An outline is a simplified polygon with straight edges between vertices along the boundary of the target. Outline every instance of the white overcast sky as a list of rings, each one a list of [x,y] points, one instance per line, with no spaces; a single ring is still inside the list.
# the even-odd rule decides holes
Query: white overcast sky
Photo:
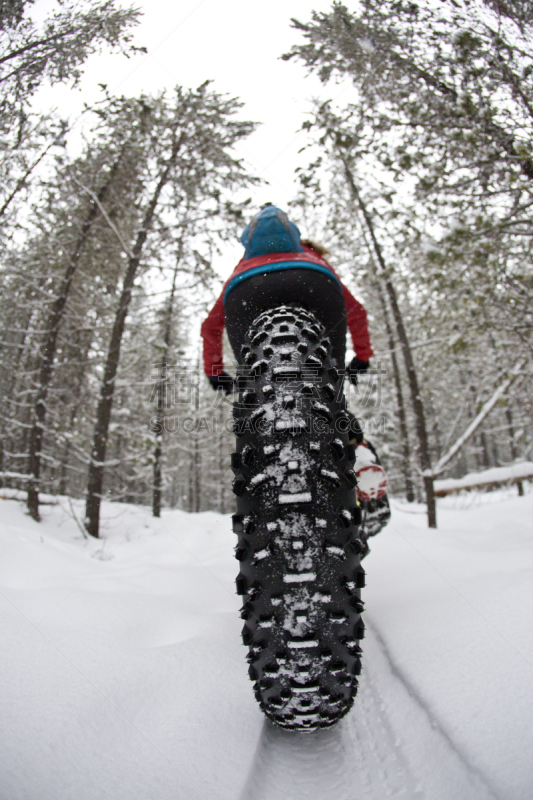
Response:
[[[279,57],[302,37],[290,27],[291,16],[308,20],[314,7],[324,11],[331,6],[330,0],[269,0],[265,3],[246,0],[188,0],[173,2],[166,0],[137,3],[145,14],[136,32],[136,41],[148,48],[148,54],[130,61],[119,57],[94,59],[87,74],[94,86],[100,81],[108,84],[111,91],[135,95],[141,91],[154,92],[180,84],[189,87],[195,87],[212,78],[216,90],[240,97],[244,102],[243,117],[264,123],[244,146],[243,151],[253,170],[271,182],[271,187],[258,190],[257,201],[270,200],[284,206],[295,194],[294,169],[298,149],[302,146],[304,137],[296,135],[309,107],[309,98],[321,90],[319,82],[314,76],[308,78],[301,64],[282,62]]]
[[[214,89],[240,98],[245,102],[242,117],[262,123],[259,128],[239,149],[253,173],[267,180],[269,184],[249,192],[257,206],[268,200],[284,208],[297,192],[294,168],[308,162],[309,155],[297,155],[306,140],[305,134],[298,131],[310,107],[310,97],[326,94],[316,76],[308,76],[301,63],[280,61],[280,56],[303,37],[290,26],[291,16],[307,22],[313,9],[326,12],[331,6],[331,0],[269,0],[265,3],[246,0],[196,0],[136,2],[143,12],[141,23],[135,30],[135,43],[146,47],[149,53],[129,59],[119,55],[93,56],[88,63],[80,88],[58,87],[41,92],[38,104],[57,107],[64,116],[78,114],[84,101],[89,103],[100,96],[99,83],[106,83],[111,93],[131,95],[173,87],[177,84],[193,88],[212,78]],[[56,5],[52,0],[37,0],[33,14],[42,18]],[[220,274],[228,274],[229,264],[215,264]],[[343,92],[343,85],[327,89],[336,96]],[[236,245],[235,250],[225,258],[240,257],[240,246]]]

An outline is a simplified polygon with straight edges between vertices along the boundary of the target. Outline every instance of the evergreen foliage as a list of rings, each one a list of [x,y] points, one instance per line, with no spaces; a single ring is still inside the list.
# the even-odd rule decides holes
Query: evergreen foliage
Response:
[[[168,95],[132,98],[107,96],[88,111],[94,123],[84,127],[83,151],[73,159],[63,138],[69,124],[52,116],[39,118],[32,110],[32,96],[43,80],[78,82],[86,57],[105,44],[131,50],[129,30],[139,13],[109,3],[65,4],[38,29],[30,17],[31,3],[3,4],[0,11],[5,58],[0,64],[0,77],[5,89],[1,123],[7,136],[3,164],[7,192],[0,213],[5,244],[2,262],[0,391],[3,400],[0,475],[1,484],[27,489],[29,513],[38,521],[41,492],[87,496],[87,530],[98,536],[101,495],[132,502],[151,502],[158,514],[165,494],[170,502],[198,510],[218,498],[219,510],[230,510],[224,482],[225,457],[230,448],[226,409],[213,410],[220,423],[213,431],[208,420],[213,399],[200,376],[196,355],[199,322],[217,280],[210,266],[214,251],[243,227],[245,202],[234,203],[232,193],[254,182],[232,150],[255,126],[240,117],[241,102],[213,91],[207,82],[194,91],[178,87]],[[185,405],[176,404],[176,388],[156,379],[162,373],[186,383]],[[47,167],[32,184],[34,170],[44,158]],[[36,127],[27,131],[30,117]]]
[[[211,266],[213,254],[241,232],[249,218],[248,201],[235,202],[254,181],[232,151],[255,127],[241,118],[241,103],[204,86],[147,97],[104,97],[88,112],[93,121],[75,158],[66,143],[71,121],[35,113],[31,100],[42,83],[78,82],[87,56],[107,46],[129,53],[138,12],[109,2],[63,3],[41,26],[34,23],[29,0],[0,2],[0,66],[1,194],[0,393],[1,400],[0,483],[28,491],[29,511],[37,519],[43,494],[87,496],[87,528],[98,536],[100,497],[150,505],[157,516],[166,505],[192,511],[233,509],[227,464],[232,445],[230,400],[211,390],[201,371],[199,326],[221,285]],[[447,0],[443,3],[363,0],[349,8],[341,3],[294,26],[301,40],[285,58],[297,58],[329,86],[339,79],[352,85],[337,101],[317,101],[304,125],[312,158],[299,175],[301,187],[291,209],[303,232],[327,244],[335,268],[368,308],[377,375],[362,376],[350,402],[383,457],[394,493],[420,500],[430,496],[436,464],[451,477],[529,457],[533,445],[531,383],[533,272],[531,260],[533,189],[533,59],[531,3],[496,0]]]
[[[299,174],[303,190],[294,207],[329,209],[328,220],[322,223],[331,250],[338,250],[379,321],[372,329],[379,343],[381,327],[387,328],[381,296],[375,285],[379,258],[371,239],[370,222],[384,258],[380,278],[383,287],[393,284],[414,354],[425,411],[432,462],[438,461],[520,359],[530,363],[532,342],[532,274],[530,249],[533,164],[531,156],[533,98],[531,24],[526,5],[463,0],[436,4],[364,0],[353,11],[336,2],[329,13],[313,13],[311,22],[293,22],[305,39],[284,58],[298,58],[327,84],[338,78],[353,83],[354,97],[345,105],[331,101],[316,103],[313,116],[304,124],[321,155]],[[529,451],[531,436],[530,376],[526,370],[498,403],[500,418],[493,411],[451,467],[458,475],[485,464],[505,462]],[[402,440],[399,423],[390,430],[393,457],[387,465],[394,476],[401,467],[404,487],[409,482],[405,464],[401,466]],[[347,169],[368,212],[368,221],[350,186]],[[414,435],[412,409],[409,428]],[[517,446],[517,429],[523,444]]]
[[[47,153],[62,147],[67,126],[66,121],[34,112],[31,104],[32,98],[40,87],[46,84],[69,83],[75,86],[80,80],[85,62],[89,56],[105,47],[118,49],[127,54],[140,49],[132,44],[131,28],[137,24],[141,12],[133,8],[122,8],[113,0],[77,2],[62,2],[56,12],[50,15],[39,26],[32,17],[33,0],[0,0],[0,186],[0,220],[19,193],[27,187],[30,177]]]

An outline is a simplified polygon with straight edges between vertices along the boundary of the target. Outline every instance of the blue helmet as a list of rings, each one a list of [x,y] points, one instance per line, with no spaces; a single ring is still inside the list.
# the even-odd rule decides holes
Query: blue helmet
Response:
[[[239,239],[245,248],[245,259],[247,260],[254,257],[273,253],[294,252],[304,252],[300,242],[300,232],[296,225],[289,220],[286,213],[268,202],[253,218]]]

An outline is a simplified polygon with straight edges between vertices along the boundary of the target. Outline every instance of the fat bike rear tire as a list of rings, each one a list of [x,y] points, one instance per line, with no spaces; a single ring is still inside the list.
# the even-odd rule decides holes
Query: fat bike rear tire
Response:
[[[360,595],[365,575],[359,559],[365,547],[358,534],[362,514],[355,493],[354,448],[350,445],[343,382],[331,353],[331,344],[323,327],[312,314],[303,309],[284,306],[261,313],[254,321],[242,348],[238,379],[240,394],[234,409],[234,428],[238,443],[232,458],[237,509],[232,528],[238,536],[236,554],[241,570],[236,580],[237,592],[244,597],[242,642],[248,647],[249,674],[260,706],[266,716],[286,730],[309,732],[334,725],[352,706],[361,669],[359,641],[365,636]]]

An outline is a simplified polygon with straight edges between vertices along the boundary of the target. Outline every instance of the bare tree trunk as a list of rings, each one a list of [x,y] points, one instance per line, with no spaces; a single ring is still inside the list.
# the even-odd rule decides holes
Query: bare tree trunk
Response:
[[[163,323],[163,340],[164,346],[159,367],[159,374],[156,389],[156,420],[155,427],[157,432],[154,452],[153,481],[153,497],[152,508],[154,517],[160,517],[162,500],[162,466],[164,423],[164,411],[167,398],[168,382],[168,376],[167,371],[174,312],[175,296],[177,276],[182,255],[182,240],[180,239],[170,294],[168,300]]]
[[[163,399],[164,390],[158,389],[157,400],[157,410],[156,417],[160,422],[161,427],[156,424],[156,444],[154,450],[153,481],[153,487],[152,510],[154,517],[161,517],[162,483],[162,474],[161,470],[162,452],[162,442],[164,418]],[[163,383],[162,377],[159,383]]]
[[[224,456],[224,439],[223,416],[223,408],[220,406],[216,420],[217,427],[218,445],[217,474],[218,472],[218,507],[219,513],[224,514],[226,513],[225,493],[225,469],[227,469],[226,460]]]
[[[366,237],[366,233],[363,229],[363,236],[370,255],[370,260],[375,278],[374,284],[378,295],[386,330],[389,349],[391,358],[396,394],[402,452],[403,471],[405,483],[406,499],[410,502],[414,502],[415,498],[413,485],[410,456],[410,447],[401,379],[396,352],[396,342],[394,337],[387,304],[375,265],[373,254]]]
[[[63,276],[59,292],[52,306],[47,320],[46,337],[41,353],[41,364],[37,388],[37,396],[34,408],[34,421],[30,432],[28,453],[29,461],[28,468],[30,479],[28,484],[27,507],[32,518],[39,522],[39,481],[41,465],[41,453],[46,413],[46,402],[50,385],[53,375],[53,368],[59,332],[63,320],[65,308],[74,276],[76,272],[81,254],[99,210],[99,205],[103,200],[116,174],[122,155],[115,162],[107,180],[98,193],[98,201],[92,201],[85,221],[82,226]]]
[[[194,467],[193,471],[194,477],[194,513],[199,513],[201,506],[201,494],[200,469],[199,433],[195,431],[193,434],[193,439]]]
[[[60,495],[66,495],[68,487],[68,464],[70,453],[71,443],[69,438],[65,443],[63,451],[63,455],[61,461],[60,478],[58,491]]]
[[[135,244],[130,256],[117,311],[115,316],[97,411],[92,453],[89,467],[85,523],[87,531],[90,535],[99,538],[99,520],[104,472],[104,466],[115,386],[115,381],[119,364],[121,345],[134,282],[136,277],[142,253],[161,193],[168,180],[182,142],[183,136],[174,145],[171,155],[163,171],[145,212]]]
[[[201,507],[201,494],[200,465],[201,461],[200,457],[198,421],[199,417],[199,395],[200,389],[199,385],[200,365],[200,361],[198,357],[196,373],[195,402],[195,429],[193,432],[193,469],[194,501],[193,512],[198,513]]]
[[[189,474],[189,478],[188,485],[189,483],[188,500],[188,511],[191,512],[195,511],[194,504],[194,462],[195,461],[191,460],[191,468]]]
[[[480,434],[480,438],[482,451],[482,464],[485,469],[489,469],[491,465],[487,438],[485,432],[482,430]]]
[[[391,357],[394,381],[395,385],[402,452],[403,471],[405,483],[406,499],[410,502],[414,502],[415,497],[414,494],[410,455],[410,447],[401,379],[396,353],[396,343],[394,338],[385,296],[382,290],[381,283],[377,281],[376,286],[381,307],[386,330],[389,349],[391,353]]]
[[[419,449],[421,469],[422,468],[427,507],[428,527],[437,528],[436,513],[436,504],[433,481],[431,474],[431,462],[423,401],[420,391],[416,370],[407,332],[405,328],[395,289],[388,275],[381,247],[376,237],[372,220],[357,188],[351,171],[346,161],[342,159],[347,181],[353,196],[359,206],[366,224],[380,268],[380,274],[386,289],[395,322],[398,336],[403,352],[414,413]]]
[[[508,425],[509,435],[509,444],[511,456],[512,460],[516,460],[518,456],[518,450],[516,446],[514,426],[513,418],[511,408],[508,402],[506,409],[506,417]]]
[[[506,415],[509,432],[509,443],[511,454],[513,461],[517,459],[518,455],[518,451],[516,446],[515,435],[512,412],[509,403],[506,408]],[[518,496],[524,496],[524,490],[522,481],[517,481]]]

